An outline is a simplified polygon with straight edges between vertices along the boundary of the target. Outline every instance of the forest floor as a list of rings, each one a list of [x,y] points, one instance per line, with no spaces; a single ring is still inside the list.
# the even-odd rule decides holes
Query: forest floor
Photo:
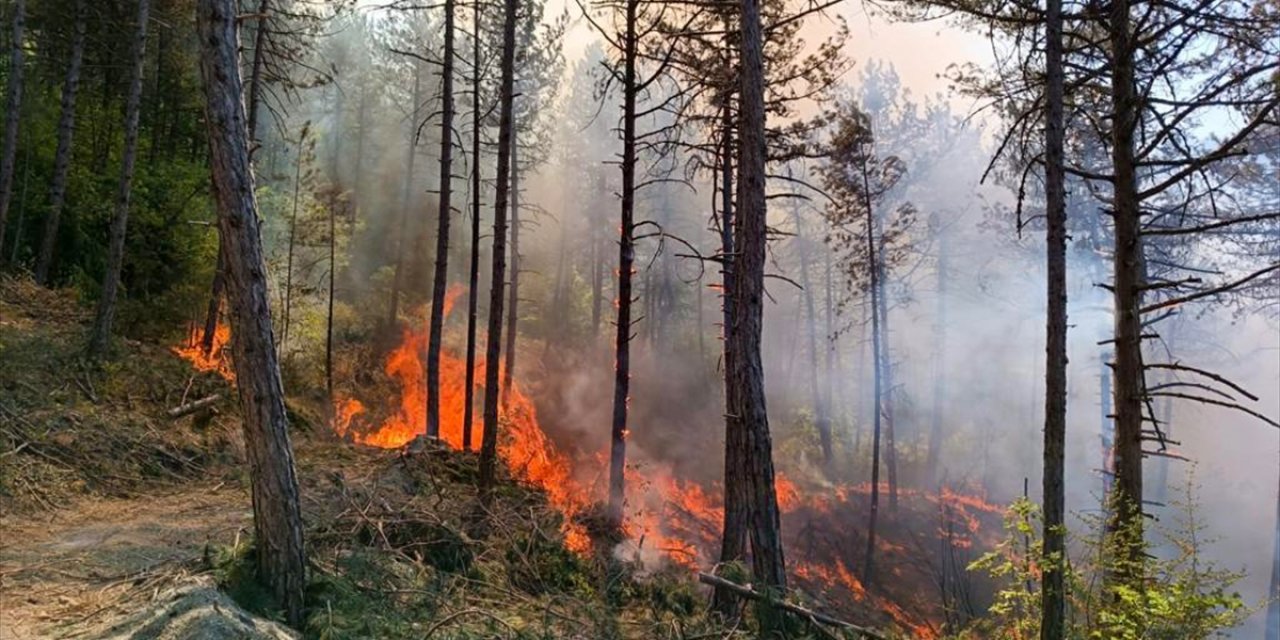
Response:
[[[175,591],[213,583],[225,596],[206,588],[202,608],[222,611],[227,621],[270,626],[281,615],[252,575],[252,514],[238,412],[231,386],[214,372],[197,372],[160,338],[150,341],[117,340],[113,357],[95,365],[80,356],[89,320],[83,306],[69,294],[41,289],[28,280],[0,277],[0,466],[0,640],[33,638],[180,637],[184,635],[117,635],[121,620],[169,617]],[[432,448],[393,451],[354,447],[321,426],[306,398],[289,400],[309,564],[308,616],[300,631],[307,638],[636,638],[739,637],[740,631],[721,629],[703,614],[705,599],[687,573],[644,572],[628,563],[569,552],[562,536],[563,518],[540,492],[504,476],[487,513],[478,512],[474,481],[479,470],[475,455]],[[221,399],[206,410],[172,419],[167,410],[217,393]]]

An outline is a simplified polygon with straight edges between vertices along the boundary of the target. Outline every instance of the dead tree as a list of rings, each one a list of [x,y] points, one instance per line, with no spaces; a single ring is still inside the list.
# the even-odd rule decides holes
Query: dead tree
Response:
[[[137,22],[131,59],[131,79],[125,111],[125,136],[115,213],[110,228],[108,258],[102,284],[102,290],[87,351],[91,357],[101,356],[105,351],[111,338],[112,326],[116,310],[120,276],[123,267],[126,236],[137,147],[142,86],[150,0],[139,0],[137,7]]]
[[[71,50],[61,100],[61,112],[59,120],[57,149],[55,153],[54,172],[50,189],[50,206],[33,276],[39,284],[47,284],[58,236],[61,213],[64,205],[71,158],[72,144],[75,126],[76,98],[79,86],[87,29],[87,13],[83,0],[77,0],[75,4],[75,22]]]
[[[305,568],[301,515],[280,372],[272,335],[265,262],[262,250],[239,69],[235,24],[236,8],[232,0],[199,0],[196,9],[201,72],[204,88],[214,194],[218,212],[220,244],[226,257],[226,278],[230,317],[234,333],[233,350],[253,497],[257,577],[269,587],[285,611],[287,620],[296,627],[302,623]]]

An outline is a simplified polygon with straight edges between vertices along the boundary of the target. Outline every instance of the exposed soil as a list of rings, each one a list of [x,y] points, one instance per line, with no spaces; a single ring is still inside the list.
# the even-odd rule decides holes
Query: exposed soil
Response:
[[[250,498],[237,486],[196,484],[134,499],[86,498],[56,511],[20,516],[0,516],[0,639],[95,637],[110,621],[146,608],[176,587],[188,583],[209,564],[203,560],[208,545],[229,544],[252,529]]]

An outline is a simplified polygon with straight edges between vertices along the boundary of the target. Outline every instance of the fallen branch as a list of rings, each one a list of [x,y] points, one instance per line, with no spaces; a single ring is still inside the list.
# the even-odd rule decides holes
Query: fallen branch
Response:
[[[878,640],[887,640],[886,636],[877,631],[834,618],[787,602],[770,598],[749,588],[711,574],[699,572],[698,577],[700,583],[725,589],[741,597],[757,601],[766,602],[781,609],[825,625],[847,629],[866,637]]]
[[[169,418],[176,419],[196,412],[216,404],[222,398],[218,393],[189,403],[167,410],[167,414]]]

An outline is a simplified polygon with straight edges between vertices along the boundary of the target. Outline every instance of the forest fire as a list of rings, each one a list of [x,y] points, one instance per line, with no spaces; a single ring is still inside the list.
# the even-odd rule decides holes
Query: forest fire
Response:
[[[792,539],[794,577],[799,585],[839,600],[874,609],[920,638],[935,637],[941,615],[927,599],[911,598],[910,606],[903,603],[915,587],[929,587],[931,578],[918,569],[920,540],[906,540],[908,530],[921,530],[933,538],[928,548],[936,548],[938,539],[960,553],[972,547],[986,517],[997,521],[1004,508],[977,497],[944,489],[940,494],[899,487],[900,515],[886,515],[886,532],[877,542],[878,561],[896,585],[869,590],[854,573],[863,543],[860,526],[871,489],[870,484],[817,487],[810,491],[783,473],[777,475],[776,488],[787,537]],[[650,564],[667,562],[693,571],[715,565],[723,517],[722,488],[677,477],[668,465],[650,462],[627,469],[627,540],[617,552]],[[500,406],[499,454],[516,477],[547,492],[550,503],[565,516],[563,530],[568,547],[581,553],[590,550],[590,540],[579,518],[604,492],[599,471],[606,459],[604,450],[576,459],[557,448],[538,421],[535,405],[515,382]],[[425,330],[405,329],[399,344],[385,358],[384,371],[400,390],[388,415],[378,423],[360,400],[348,397],[337,399],[334,428],[338,434],[360,444],[389,449],[402,447],[425,432],[425,391],[423,361],[427,338]],[[465,395],[465,361],[446,349],[441,351],[441,441],[454,449],[461,449]],[[473,424],[473,442],[478,443],[482,426],[478,415]],[[480,362],[475,397],[479,398],[484,364]],[[450,307],[459,291],[453,290],[446,301]],[[905,521],[896,530],[894,517]],[[888,485],[881,485],[882,495],[888,495]]]
[[[212,345],[207,354],[202,344],[203,330],[200,326],[192,326],[184,343],[172,348],[173,352],[190,362],[199,372],[214,372],[231,382],[235,382],[235,374],[230,360],[229,343],[231,335],[230,329],[220,317],[212,337]]]

